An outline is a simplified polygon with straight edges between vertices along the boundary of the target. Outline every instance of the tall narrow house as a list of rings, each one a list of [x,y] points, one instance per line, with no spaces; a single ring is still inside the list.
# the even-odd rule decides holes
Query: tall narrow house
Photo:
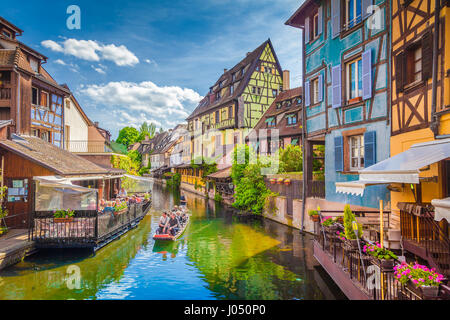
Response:
[[[0,120],[13,120],[12,133],[31,135],[38,137],[59,147],[63,147],[64,139],[64,98],[70,95],[70,90],[59,85],[47,72],[43,66],[47,61],[47,57],[19,41],[17,37],[22,35],[23,31],[4,19],[0,17]]]
[[[303,30],[304,77],[303,81],[306,131],[306,151],[307,179],[312,181],[312,150],[315,145],[325,145],[325,163],[326,201],[344,203],[367,207],[378,207],[378,199],[384,199],[386,204],[389,200],[389,193],[385,187],[375,187],[368,190],[363,197],[346,194],[337,193],[335,183],[359,179],[359,171],[389,157],[389,137],[390,133],[389,104],[389,72],[390,68],[389,53],[390,42],[389,35],[389,0],[306,0],[286,24]]]
[[[238,143],[244,143],[247,134],[255,126],[283,88],[283,73],[274,49],[269,39],[252,52],[248,53],[245,58],[229,70],[225,69],[223,73],[215,84],[211,87],[209,92],[194,111],[188,118],[188,129],[192,135],[191,152],[195,157],[202,156],[209,158],[222,155],[226,153],[224,146],[232,146]]]

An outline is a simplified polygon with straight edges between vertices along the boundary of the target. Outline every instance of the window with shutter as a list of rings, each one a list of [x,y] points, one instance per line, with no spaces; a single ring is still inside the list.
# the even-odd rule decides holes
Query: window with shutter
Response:
[[[364,100],[366,100],[372,98],[372,56],[371,51],[370,49],[363,52],[362,57],[362,95]]]
[[[344,165],[343,167],[344,162],[343,147],[343,137],[341,136],[334,138],[335,148],[335,171],[344,171]]]
[[[364,135],[364,157],[365,159],[364,164],[366,168],[376,164],[376,134],[375,130],[370,132],[366,132]]]
[[[395,71],[396,91],[398,92],[403,92],[404,82],[404,58],[405,54],[402,52],[395,57]]]
[[[307,18],[306,16],[305,21],[304,38],[305,44],[306,44],[310,42],[310,20],[308,16]]]
[[[318,22],[317,27],[318,31],[317,33],[318,35],[322,34],[323,30],[323,8],[321,5],[318,9]]]
[[[332,28],[332,37],[335,38],[340,35],[341,21],[341,13],[340,4],[341,0],[331,0],[331,16],[332,22],[331,20]]]
[[[433,63],[432,65],[433,59],[432,61],[433,51],[433,38],[432,34],[430,30],[429,30],[423,35],[422,40],[422,57],[426,57],[422,61],[422,79],[424,80],[428,80],[432,75],[432,69]]]
[[[341,65],[338,65],[332,68],[332,106],[333,108],[337,108],[341,107],[341,99],[342,101],[341,92]]]
[[[305,90],[304,94],[305,98],[305,106],[309,107],[310,105],[310,82],[309,80],[305,82]]]

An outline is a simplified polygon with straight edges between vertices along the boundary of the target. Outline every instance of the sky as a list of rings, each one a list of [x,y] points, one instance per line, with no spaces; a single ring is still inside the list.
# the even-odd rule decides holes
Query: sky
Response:
[[[25,31],[18,39],[49,58],[44,67],[59,84],[67,84],[90,119],[99,122],[101,127],[109,130],[115,140],[120,129],[126,126],[138,127],[145,121],[167,130],[183,123],[209,89],[218,79],[225,68],[229,69],[270,37],[283,70],[291,70],[291,87],[299,86],[301,82],[301,31],[284,24],[304,0],[177,0],[165,1],[137,0],[133,1],[95,0],[86,1],[44,0],[22,0],[3,4],[0,15]],[[70,5],[77,5],[80,9],[81,24],[79,29],[70,30],[67,26],[67,20],[71,15],[66,12]]]

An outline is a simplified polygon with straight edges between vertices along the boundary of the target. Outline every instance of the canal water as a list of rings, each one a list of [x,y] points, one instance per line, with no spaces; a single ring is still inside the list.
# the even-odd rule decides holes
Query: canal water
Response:
[[[153,192],[153,209],[137,228],[93,254],[82,250],[56,250],[41,251],[19,263],[0,272],[0,299],[194,299],[198,300],[209,299],[345,299],[343,295],[324,271],[317,266],[312,253],[311,236],[301,236],[298,231],[268,220],[240,218],[213,201],[186,193],[188,206],[192,211],[191,222],[183,236],[175,243],[160,243],[153,240],[152,235],[158,224],[161,211],[166,210],[179,203],[179,194],[155,186]]]

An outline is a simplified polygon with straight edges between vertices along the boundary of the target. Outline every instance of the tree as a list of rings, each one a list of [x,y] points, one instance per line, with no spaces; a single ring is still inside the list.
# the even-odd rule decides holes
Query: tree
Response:
[[[303,172],[303,160],[302,151],[299,146],[292,145],[288,145],[283,149],[279,149],[279,154],[280,172]]]
[[[137,142],[140,134],[138,130],[132,127],[126,127],[121,130],[120,129],[119,135],[116,141],[116,142],[124,145],[128,148],[133,143]]]
[[[141,141],[145,140],[147,136],[150,140],[151,139],[154,137],[156,130],[156,126],[152,123],[150,123],[150,125],[146,122],[144,122],[141,126],[139,131],[140,133],[138,141],[140,142]]]

